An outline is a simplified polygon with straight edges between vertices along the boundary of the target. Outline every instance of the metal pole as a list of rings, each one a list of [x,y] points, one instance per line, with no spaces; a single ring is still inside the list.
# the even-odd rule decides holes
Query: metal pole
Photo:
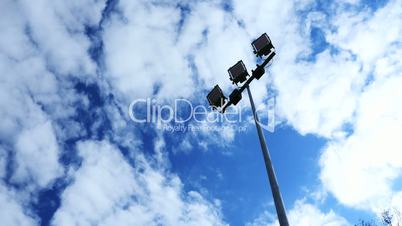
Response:
[[[274,201],[276,209],[278,220],[281,226],[289,226],[288,220],[286,214],[285,208],[282,199],[274,170],[272,164],[267,146],[263,132],[258,122],[259,122],[258,116],[256,112],[255,106],[253,100],[249,86],[247,84],[247,90],[251,105],[256,126],[258,135],[260,142],[266,168],[267,174],[268,172],[269,181]]]

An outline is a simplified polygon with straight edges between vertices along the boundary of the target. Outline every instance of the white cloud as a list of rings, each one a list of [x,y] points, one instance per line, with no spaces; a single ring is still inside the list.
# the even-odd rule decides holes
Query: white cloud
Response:
[[[6,75],[2,77],[2,88],[0,91],[0,104],[1,108],[0,112],[3,122],[0,126],[0,138],[3,142],[2,144],[12,148],[10,155],[15,157],[13,163],[15,171],[12,174],[12,180],[22,184],[27,180],[32,181],[36,186],[45,187],[55,178],[62,175],[62,168],[58,162],[59,150],[54,129],[51,123],[49,116],[38,103],[39,101],[43,104],[54,103],[61,99],[57,96],[56,83],[53,76],[46,71],[40,58],[34,57],[23,61],[17,64],[6,58],[0,54],[1,61],[0,66],[0,72]],[[5,161],[12,161],[4,154]],[[35,85],[40,78],[43,83]],[[55,106],[62,105],[62,102],[54,105]]]
[[[130,167],[125,161],[121,155],[116,149],[106,142],[102,143],[88,142],[86,143],[80,143],[78,147],[79,153],[83,159],[82,165],[78,171],[74,174],[73,184],[66,189],[62,195],[62,205],[55,215],[54,222],[57,225],[89,225],[97,223],[106,214],[111,212],[113,207],[121,202],[124,202],[124,198],[129,198],[129,194],[136,189],[132,176]]]
[[[60,152],[56,137],[61,141],[82,134],[82,130],[76,122],[70,119],[75,113],[75,106],[79,100],[86,99],[76,94],[71,84],[64,75],[72,73],[79,74],[95,74],[94,65],[87,52],[90,44],[88,37],[83,33],[85,26],[98,26],[104,2],[100,1],[71,1],[67,3],[39,1],[34,4],[27,1],[1,1],[0,27],[2,31],[0,39],[0,72],[1,76],[0,103],[0,114],[2,121],[0,128],[0,138],[4,146],[11,149],[10,157],[15,156],[15,161],[11,165],[15,166],[15,172],[11,172],[12,181],[22,184],[28,180],[34,183],[26,185],[34,189],[33,185],[43,188],[51,184],[52,180],[62,175],[62,168],[58,161]],[[3,156],[5,161],[12,161],[7,156]],[[69,124],[67,128],[63,123]]]
[[[330,143],[323,153],[320,161],[322,170],[321,175],[321,179],[325,187],[335,195],[340,202],[350,206],[377,211],[387,208],[391,201],[393,193],[393,184],[401,175],[402,164],[400,151],[402,147],[402,142],[399,135],[402,134],[402,122],[400,118],[402,114],[402,108],[398,103],[402,102],[402,96],[400,90],[402,86],[402,76],[397,76],[381,82],[376,82],[367,88],[366,92],[361,96],[354,126],[354,133],[348,137]]]
[[[290,224],[294,225],[307,226],[341,226],[350,225],[344,218],[339,216],[331,210],[325,213],[321,212],[316,206],[300,201],[296,201],[295,205],[291,211],[289,211],[289,220]]]
[[[363,88],[357,94],[357,100],[354,112],[351,131],[349,136],[342,136],[329,142],[320,159],[321,173],[320,177],[324,187],[329,191],[342,203],[351,207],[369,210],[379,213],[386,209],[394,207],[400,208],[399,200],[400,188],[394,187],[394,183],[400,179],[402,166],[400,151],[402,147],[400,136],[402,132],[402,122],[400,118],[402,110],[399,104],[402,100],[400,89],[402,85],[402,65],[398,59],[402,50],[400,40],[402,36],[401,21],[401,1],[390,1],[385,6],[374,13],[368,11],[355,14],[351,13],[341,13],[335,17],[334,25],[339,28],[336,32],[330,33],[327,37],[330,42],[350,51],[361,60],[363,68],[362,73],[369,76],[369,85]]]
[[[160,224],[169,225],[223,225],[218,207],[208,202],[196,192],[183,193],[180,179],[174,175],[165,174],[152,168],[143,157],[137,156],[134,169],[121,154],[118,149],[106,142],[98,142],[88,141],[78,144],[79,154],[83,159],[82,166],[75,172],[73,182],[62,194],[62,205],[56,213],[53,221],[53,225],[133,225],[156,225]]]
[[[39,224],[36,218],[29,215],[25,213],[24,209],[21,205],[18,200],[18,196],[14,192],[10,190],[2,183],[0,183],[0,209],[1,207],[0,215],[1,221],[3,225],[12,226],[34,226]]]
[[[393,43],[400,41],[401,34],[402,20],[401,10],[402,8],[400,0],[391,0],[382,8],[375,12],[367,11],[362,11],[357,13],[354,11],[342,11],[337,14],[332,21],[332,25],[338,29],[334,32],[327,31],[327,40],[331,43],[351,51],[359,57],[364,63],[369,70],[379,57],[386,56]]]
[[[50,2],[40,1],[34,4],[24,1],[15,2],[3,0],[0,24],[2,32],[0,39],[0,68],[2,89],[0,89],[0,114],[4,122],[0,125],[0,138],[7,148],[11,147],[11,155],[15,156],[15,169],[11,172],[11,182],[24,185],[20,194],[6,197],[1,204],[10,205],[12,213],[5,220],[15,221],[18,225],[32,224],[32,220],[25,216],[29,206],[23,210],[18,203],[27,204],[36,199],[36,191],[52,185],[53,180],[63,175],[63,169],[59,162],[60,153],[65,146],[57,144],[71,138],[75,138],[86,134],[82,124],[71,118],[76,115],[76,105],[82,103],[83,110],[89,110],[87,96],[76,94],[73,88],[74,84],[68,79],[75,76],[85,81],[96,82],[99,86],[115,93],[117,89],[129,97],[130,92],[126,92],[118,85],[110,87],[99,81],[81,75],[95,75],[95,65],[89,56],[90,39],[83,33],[86,26],[98,26],[104,2],[98,1]],[[80,156],[84,159],[83,166],[73,174],[74,182],[64,191],[62,206],[57,212],[53,221],[56,225],[63,224],[70,225],[74,223],[97,222],[101,224],[117,223],[125,225],[130,222],[140,223],[161,222],[171,225],[223,225],[218,205],[210,202],[194,191],[184,192],[179,178],[164,171],[153,169],[144,158],[135,163],[145,168],[132,168],[117,149],[106,143],[99,144],[88,142],[79,145]],[[178,19],[176,10],[166,7],[155,7],[150,11],[155,12],[153,19],[149,17],[149,26],[155,26],[166,17],[173,19],[161,25],[171,28],[158,33],[163,40],[148,40],[152,36],[144,25],[141,39],[156,51],[160,47],[169,47],[162,57],[162,65],[155,66],[157,74],[149,79],[152,85],[143,90],[127,86],[137,95],[144,96],[152,92],[153,85],[161,81],[167,83],[161,88],[160,95],[190,96],[192,85],[191,72],[185,60],[185,56],[175,47],[174,26]],[[107,115],[112,121],[113,139],[123,146],[130,146],[130,155],[137,155],[137,150],[131,150],[138,142],[117,107],[123,105],[117,99],[115,105],[106,104],[104,108]],[[140,27],[133,16],[131,26],[121,28],[122,36],[126,36],[124,31]],[[5,162],[10,160],[2,146],[1,163],[5,166]],[[105,36],[110,31],[118,31],[119,27],[109,27],[105,24]],[[150,53],[147,57],[138,54],[138,59],[153,60],[155,56]],[[106,58],[113,55],[107,51],[110,43],[105,38]],[[149,75],[133,73],[141,79]],[[163,74],[167,67],[173,74]],[[178,74],[182,74],[184,79],[175,79]],[[117,36],[112,39],[117,42],[121,38]],[[1,175],[5,176],[5,170],[1,169]],[[134,12],[127,9],[130,16]],[[140,16],[148,16],[145,11]],[[126,85],[135,85],[126,81]],[[25,198],[18,201],[21,195]],[[147,82],[140,84],[139,88]]]
[[[62,175],[63,169],[58,161],[59,155],[59,150],[55,135],[50,122],[48,121],[33,128],[25,129],[18,135],[15,147],[16,152],[15,156],[16,166],[12,180],[18,182],[28,181],[32,179],[41,187],[45,187],[56,178]]]
[[[106,74],[115,88],[123,94],[123,99],[127,101],[131,101],[135,98],[144,97],[150,97],[153,93],[155,88],[159,86],[159,92],[158,96],[162,98],[171,98],[183,96],[190,96],[192,92],[193,82],[191,78],[191,72],[188,63],[185,58],[187,56],[177,48],[176,40],[176,26],[180,18],[179,10],[168,6],[159,6],[144,2],[138,2],[134,3],[129,1],[119,1],[118,8],[122,11],[123,16],[114,15],[105,25],[105,31],[103,37],[105,48],[105,57],[107,70]]]
[[[192,11],[183,26],[183,30],[180,39],[180,44],[184,47],[184,51],[187,51],[194,56],[194,62],[198,72],[199,78],[202,79],[206,87],[212,87],[217,83],[226,91],[233,88],[228,76],[227,69],[242,59],[247,66],[254,66],[254,61],[252,55],[252,50],[250,44],[251,38],[243,28],[239,25],[237,20],[233,15],[226,12],[221,9],[218,4],[211,4],[211,2],[202,2],[192,6]]]
[[[314,133],[322,136],[329,137],[342,130],[343,124],[351,122],[360,90],[364,83],[365,78],[359,71],[359,64],[353,61],[349,53],[341,53],[336,56],[331,56],[329,51],[325,51],[318,55],[316,62],[309,62],[290,65],[285,68],[278,68],[285,65],[278,65],[274,67],[277,72],[274,80],[279,92],[277,99],[278,104],[277,109],[280,116],[285,117],[301,134]]]
[[[315,206],[306,202],[302,200],[295,201],[295,203],[293,208],[288,211],[288,219],[290,225],[307,226],[345,226],[350,225],[344,218],[338,215],[331,210],[327,212],[323,212]],[[279,225],[275,215],[267,211],[265,211],[258,217],[251,222],[245,225],[250,226],[270,226]]]
[[[61,175],[62,169],[58,162],[59,150],[55,135],[48,114],[44,111],[39,103],[44,104],[54,103],[60,100],[57,94],[57,85],[54,77],[45,68],[44,61],[34,53],[35,51],[21,31],[23,26],[19,24],[20,18],[16,18],[13,22],[19,25],[12,28],[9,23],[5,28],[5,32],[4,37],[10,38],[14,37],[22,43],[16,43],[25,51],[19,52],[18,48],[10,49],[7,50],[7,42],[2,42],[1,47],[3,51],[0,52],[0,69],[2,85],[0,92],[0,115],[3,121],[0,126],[0,137],[2,144],[12,148],[11,156],[15,156],[14,166],[16,171],[11,174],[14,182],[22,183],[26,180],[31,180],[36,185],[40,187],[45,187],[55,178]],[[62,105],[62,103],[54,104],[55,106]],[[13,12],[13,7],[10,7],[10,11]],[[3,156],[5,160],[7,156]]]
[[[98,24],[105,1],[71,1],[67,2],[61,1],[53,1],[49,2],[45,0],[40,0],[34,4],[30,1],[18,1],[19,10],[19,14],[23,16],[25,31],[29,33],[32,40],[43,55],[51,68],[55,69],[58,73],[66,75],[71,73],[78,74],[92,75],[96,72],[94,63],[90,58],[88,52],[90,45],[90,40],[84,33],[84,25],[94,26]]]

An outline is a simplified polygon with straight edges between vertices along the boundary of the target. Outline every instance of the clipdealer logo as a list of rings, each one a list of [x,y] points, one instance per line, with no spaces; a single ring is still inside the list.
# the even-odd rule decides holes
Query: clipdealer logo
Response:
[[[244,122],[246,120],[250,120],[250,117],[245,117],[244,115],[248,109],[240,106],[229,108],[231,109],[223,114],[214,111],[212,107],[207,107],[204,105],[195,105],[190,101],[186,99],[176,99],[171,104],[167,103],[161,103],[153,98],[140,98],[131,102],[128,108],[128,113],[131,120],[135,123],[149,123],[156,124],[158,127],[171,132],[181,132],[201,130],[219,130],[217,123],[222,123],[222,125],[241,132],[246,130]],[[267,114],[268,119],[268,123],[265,124],[259,121],[258,122],[262,128],[272,132],[275,125],[273,111],[269,111],[260,113]]]

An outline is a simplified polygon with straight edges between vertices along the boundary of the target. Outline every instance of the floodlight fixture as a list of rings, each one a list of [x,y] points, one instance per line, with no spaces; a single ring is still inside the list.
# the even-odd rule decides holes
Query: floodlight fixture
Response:
[[[234,106],[235,105],[240,101],[242,97],[241,92],[242,91],[238,89],[234,89],[232,93],[229,96],[230,104],[231,102]]]
[[[227,99],[224,95],[221,89],[218,85],[215,85],[215,86],[210,92],[207,96],[208,101],[210,105],[211,106],[216,109],[216,108],[221,107],[223,106],[226,101],[225,100]]]
[[[252,42],[252,46],[255,54],[260,57],[264,55],[265,56],[266,56],[270,53],[272,48],[274,48],[274,47],[270,39],[266,33],[264,33],[258,38]]]
[[[234,84],[242,83],[246,80],[249,75],[245,66],[242,60],[240,60],[233,66],[228,69],[228,74],[229,72],[230,79],[233,83]]]

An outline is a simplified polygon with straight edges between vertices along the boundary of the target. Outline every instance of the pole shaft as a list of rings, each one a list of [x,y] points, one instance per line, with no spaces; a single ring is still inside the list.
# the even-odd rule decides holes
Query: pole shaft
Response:
[[[247,84],[247,90],[251,105],[256,126],[259,139],[266,168],[273,197],[277,214],[278,220],[281,226],[289,226],[289,225],[284,205],[282,199],[274,170],[269,153],[263,132],[258,122],[259,122],[258,115],[257,115],[254,103],[249,86]]]

